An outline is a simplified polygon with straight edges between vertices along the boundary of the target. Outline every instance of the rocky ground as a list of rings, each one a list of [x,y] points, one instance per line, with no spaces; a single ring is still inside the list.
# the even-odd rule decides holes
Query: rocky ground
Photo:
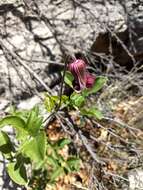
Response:
[[[108,31],[109,29],[115,32],[124,32],[128,27],[130,31],[130,38],[131,38],[137,35],[138,37],[136,41],[134,41],[131,48],[135,51],[142,51],[142,24],[143,20],[142,15],[142,5],[137,5],[136,1],[128,1],[123,4],[117,1],[106,1],[105,3],[101,1],[77,1],[50,1],[48,0],[43,3],[40,1],[27,1],[29,0],[21,1],[10,1],[2,1],[0,5],[0,11],[1,15],[0,20],[0,32],[2,41],[6,47],[8,52],[12,51],[19,60],[26,64],[38,74],[45,83],[49,86],[55,76],[54,74],[58,71],[58,65],[64,63],[67,55],[73,55],[79,52],[87,55],[90,50],[92,45],[99,33]],[[0,81],[0,90],[1,96],[10,99],[21,99],[29,97],[31,94],[33,89],[44,90],[41,84],[34,81],[25,67],[17,60],[13,60],[12,56],[7,56],[3,53],[3,49],[1,49],[0,56],[0,70],[1,74]],[[52,68],[55,63],[57,67],[52,69]],[[50,67],[53,72],[51,74]]]

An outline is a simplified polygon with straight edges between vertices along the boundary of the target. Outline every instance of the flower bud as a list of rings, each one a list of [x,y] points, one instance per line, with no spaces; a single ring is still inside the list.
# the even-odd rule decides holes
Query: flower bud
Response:
[[[69,64],[69,70],[73,75],[76,82],[78,82],[80,89],[84,89],[86,86],[86,65],[84,61],[80,59],[78,59],[73,62]]]
[[[75,90],[80,91],[83,89],[88,88],[92,88],[95,82],[95,76],[94,76],[88,72],[86,70],[86,65],[84,61],[80,59],[76,59],[76,60],[69,64],[68,69],[73,75],[74,77],[74,86]]]

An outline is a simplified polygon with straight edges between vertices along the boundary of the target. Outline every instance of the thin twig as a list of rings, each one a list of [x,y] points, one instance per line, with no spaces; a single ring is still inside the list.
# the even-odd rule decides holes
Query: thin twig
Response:
[[[94,153],[90,145],[89,144],[89,143],[86,137],[82,134],[81,130],[80,129],[78,133],[79,135],[79,136],[81,139],[88,152],[89,152],[92,158],[98,163],[102,165],[106,164],[105,163],[99,159],[95,152]]]
[[[61,83],[61,86],[59,94],[59,99],[60,97],[59,103],[56,109],[57,112],[61,106],[62,98],[63,90],[64,80],[67,68],[67,67],[68,62],[66,58],[63,72]]]

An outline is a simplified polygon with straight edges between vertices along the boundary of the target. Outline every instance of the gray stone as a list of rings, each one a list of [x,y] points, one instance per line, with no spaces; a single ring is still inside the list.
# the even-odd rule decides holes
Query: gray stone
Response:
[[[135,170],[131,170],[128,174],[129,182],[129,190],[142,190],[143,188],[143,170],[141,169],[133,169]]]

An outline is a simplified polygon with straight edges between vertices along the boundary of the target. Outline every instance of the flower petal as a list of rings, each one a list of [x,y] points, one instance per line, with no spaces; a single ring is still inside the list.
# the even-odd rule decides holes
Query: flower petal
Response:
[[[84,61],[80,59],[75,60],[74,62],[70,63],[69,67],[69,71],[73,74],[75,81],[79,81],[78,82],[81,90],[82,89],[86,87],[86,65]]]
[[[86,73],[86,87],[88,88],[92,88],[95,82],[95,76],[89,73]]]

